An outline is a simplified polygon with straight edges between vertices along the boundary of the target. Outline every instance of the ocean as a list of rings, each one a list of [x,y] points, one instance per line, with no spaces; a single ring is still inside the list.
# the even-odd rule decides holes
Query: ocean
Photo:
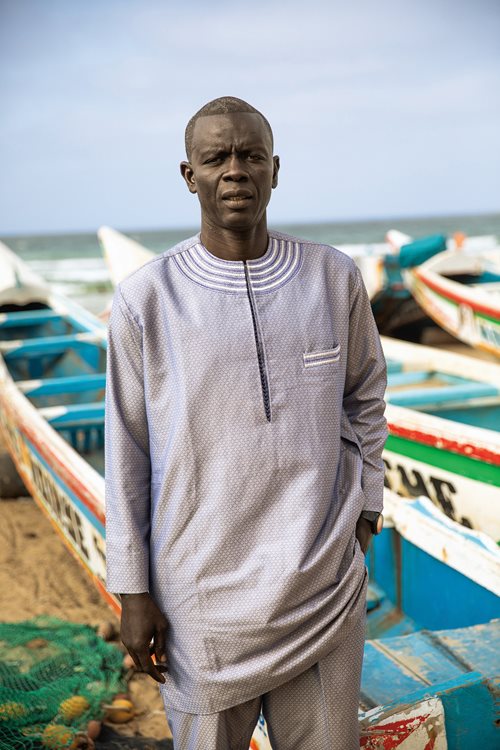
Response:
[[[113,291],[95,232],[76,234],[35,235],[0,237],[2,241],[21,257],[31,268],[45,278],[57,291],[73,298],[95,313],[101,312],[112,296]],[[335,245],[343,244],[383,242],[387,231],[392,228],[396,228],[416,238],[437,233],[449,235],[459,231],[469,235],[494,234],[500,239],[500,214],[493,214],[432,217],[422,218],[300,224],[269,224],[274,229],[309,239]],[[145,231],[124,230],[125,233],[158,254],[181,240],[196,233],[196,228]]]

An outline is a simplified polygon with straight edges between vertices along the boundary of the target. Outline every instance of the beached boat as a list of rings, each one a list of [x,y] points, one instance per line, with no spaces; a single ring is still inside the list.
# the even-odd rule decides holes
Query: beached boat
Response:
[[[459,250],[450,250],[437,255],[418,266],[404,269],[403,276],[407,286],[419,304],[439,325],[457,338],[473,347],[488,351],[500,357],[500,254],[484,253],[474,257],[466,254]]]
[[[426,495],[451,518],[473,529],[484,531],[496,541],[500,541],[500,369],[499,365],[439,349],[381,337],[388,367],[388,386],[386,394],[389,435],[383,455],[386,466],[386,486],[407,497]]]
[[[387,522],[382,534],[374,541],[367,558],[370,576],[378,582],[370,586],[368,598],[368,638],[365,646],[360,707],[361,747],[372,750],[399,748],[403,750],[475,750],[479,741],[484,748],[495,748],[499,737],[498,714],[500,667],[500,619],[474,626],[471,603],[480,608],[486,620],[497,617],[500,612],[500,551],[486,535],[466,530],[440,513],[426,497],[405,502],[388,492],[385,499]],[[262,718],[255,735],[255,746],[262,750],[270,749],[265,724]],[[463,626],[447,630],[451,621]],[[381,632],[391,636],[380,638]]]
[[[388,338],[381,337],[388,365],[387,416],[390,433],[384,453],[386,468],[386,486],[406,497],[428,496],[447,516],[469,527],[489,534],[496,541],[500,541],[500,366],[494,363],[481,362],[462,355]],[[102,227],[98,234],[113,280],[115,284],[155,255],[135,241],[108,227]]]
[[[69,299],[55,293],[12,252],[0,242],[0,431],[18,471],[31,495],[47,516],[72,553],[83,566],[105,600],[118,612],[120,604],[105,590],[104,493],[104,400],[106,353],[106,326],[93,315]]]
[[[0,278],[6,279],[0,290],[0,430],[26,486],[109,604],[118,612],[119,604],[104,588],[105,544],[103,439],[106,333],[103,323],[79,306],[52,291],[39,279],[33,278],[12,252],[0,245]],[[436,513],[429,501],[404,501],[386,489],[387,525],[367,558],[374,583],[370,588],[368,619],[371,635],[408,633],[416,627],[460,626],[485,622],[498,610],[500,552],[486,536],[467,530]],[[363,746],[385,748],[384,742],[394,741],[393,725],[406,721],[409,732],[408,716],[424,716],[421,702],[412,706],[380,708],[363,717],[371,743]],[[441,591],[447,591],[463,604],[460,608],[440,604]],[[428,597],[428,580],[438,581],[440,596]],[[436,724],[432,710],[426,707],[429,722]],[[419,586],[408,584],[419,577]],[[370,687],[371,703],[377,700]],[[264,736],[259,728],[255,741]]]
[[[388,236],[396,250],[399,244],[399,262],[406,286],[424,311],[441,327],[466,344],[492,353],[500,358],[500,247],[493,247],[476,242],[453,248],[442,247],[441,251],[422,258],[420,251],[427,239],[414,241],[409,237],[397,232],[389,232]]]
[[[469,628],[431,632],[425,631],[401,637],[389,638],[366,642],[363,672],[360,719],[361,740],[360,747],[366,750],[474,750],[478,746],[487,750],[498,748],[499,735],[497,702],[499,697],[498,687],[500,642],[500,623],[496,622]],[[262,718],[254,735],[255,750],[271,750],[265,723]]]

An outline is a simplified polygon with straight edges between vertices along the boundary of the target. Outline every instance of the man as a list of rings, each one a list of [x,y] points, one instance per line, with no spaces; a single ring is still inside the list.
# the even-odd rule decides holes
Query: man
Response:
[[[121,282],[114,299],[109,334],[106,404],[106,479],[108,588],[122,596],[122,639],[138,666],[159,682],[176,748],[214,750],[247,748],[262,706],[274,750],[352,750],[359,747],[357,714],[364,634],[367,573],[363,557],[382,510],[383,472],[385,363],[366,292],[354,262],[336,249],[267,230],[266,209],[278,180],[279,158],[273,155],[273,136],[268,121],[254,108],[237,98],[225,97],[208,103],[192,118],[186,129],[187,160],[180,167],[190,193],[197,193],[201,208],[201,233],[162,254]],[[328,190],[328,175],[315,175],[317,189]],[[152,640],[157,667],[149,655]]]

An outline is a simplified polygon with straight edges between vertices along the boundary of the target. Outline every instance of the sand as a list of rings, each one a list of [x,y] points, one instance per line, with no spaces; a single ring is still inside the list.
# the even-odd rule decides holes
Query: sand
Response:
[[[41,511],[31,498],[21,498],[13,500],[0,500],[0,619],[5,622],[19,621],[43,614],[50,615],[75,622],[97,625],[105,621],[113,622],[118,632],[118,620],[90,582],[81,566],[74,560]],[[139,714],[134,720],[124,725],[110,725],[122,735],[150,737],[159,740],[171,737],[156,684],[145,674],[135,674],[130,681],[129,688],[132,700]]]

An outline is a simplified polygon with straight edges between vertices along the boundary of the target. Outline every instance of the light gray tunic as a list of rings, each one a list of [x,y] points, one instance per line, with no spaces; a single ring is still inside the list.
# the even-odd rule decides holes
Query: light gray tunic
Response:
[[[205,249],[197,235],[154,259],[123,281],[115,293],[109,329],[106,410],[107,587],[120,594],[150,591],[169,621],[168,644],[169,673],[163,691],[166,701],[177,710],[203,714],[218,711],[264,693],[309,668],[345,638],[364,605],[367,573],[354,527],[362,509],[381,511],[384,476],[381,452],[387,435],[383,398],[386,382],[385,361],[362,279],[352,259],[333,248],[269,231],[269,245],[263,257],[245,262],[220,260]]]

